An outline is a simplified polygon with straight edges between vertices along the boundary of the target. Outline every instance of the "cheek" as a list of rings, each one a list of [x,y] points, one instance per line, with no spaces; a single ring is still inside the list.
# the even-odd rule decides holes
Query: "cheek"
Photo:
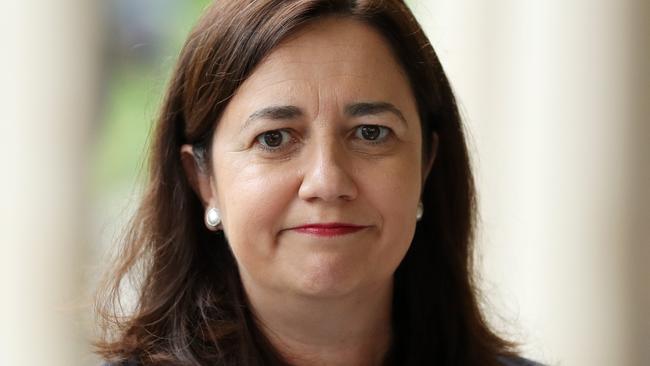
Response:
[[[232,168],[220,169],[219,165],[215,171],[218,175],[217,181],[219,202],[222,211],[224,231],[235,255],[239,261],[252,260],[256,257],[270,257],[275,247],[275,240],[277,232],[282,229],[280,225],[284,220],[287,209],[295,194],[295,179],[274,169],[267,169],[263,166],[257,166],[249,164],[238,164],[232,162],[224,165]]]
[[[364,181],[364,185],[373,204],[386,219],[398,220],[402,219],[403,222],[410,222],[415,216],[415,211],[420,197],[421,185],[421,167],[418,149],[410,149],[385,161],[377,167],[368,167],[359,171],[359,179]]]
[[[421,179],[421,167],[412,161],[419,161],[417,153],[402,156],[391,161],[377,169],[367,169],[360,172],[363,177],[366,198],[374,208],[380,216],[382,238],[379,248],[377,261],[387,261],[387,270],[397,266],[410,246],[415,230],[417,205],[420,199]]]

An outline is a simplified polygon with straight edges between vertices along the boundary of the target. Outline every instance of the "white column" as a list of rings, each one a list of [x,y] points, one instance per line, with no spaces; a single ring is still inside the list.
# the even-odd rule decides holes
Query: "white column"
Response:
[[[525,355],[553,365],[645,365],[649,363],[650,303],[648,293],[650,285],[650,231],[649,192],[650,146],[647,88],[650,63],[640,61],[641,54],[647,56],[650,12],[644,1],[564,0],[525,1],[511,0],[418,1],[411,1],[441,58],[456,91],[466,121],[477,175],[481,213],[479,245],[484,290],[493,322],[510,337],[523,342]]]
[[[95,118],[97,97],[99,15],[96,10],[98,2],[82,0],[37,1],[4,1],[0,5],[0,169],[0,331],[0,365],[93,365],[96,361],[89,354],[86,319],[90,309],[86,294],[84,274],[90,268],[85,254],[89,244],[84,242],[86,221],[84,216],[85,170],[89,131]]]

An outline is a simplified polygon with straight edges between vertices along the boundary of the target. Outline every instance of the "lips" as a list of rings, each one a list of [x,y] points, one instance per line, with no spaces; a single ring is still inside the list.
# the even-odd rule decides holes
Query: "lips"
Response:
[[[341,223],[327,223],[325,224],[311,224],[292,228],[293,231],[300,233],[312,235],[317,236],[328,237],[352,234],[364,229],[368,226],[363,226]]]

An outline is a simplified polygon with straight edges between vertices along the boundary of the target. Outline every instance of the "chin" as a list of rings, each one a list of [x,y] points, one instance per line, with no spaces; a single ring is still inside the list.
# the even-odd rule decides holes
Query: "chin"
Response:
[[[363,266],[356,265],[336,256],[323,256],[321,255],[316,258],[311,258],[303,263],[299,268],[295,268],[293,272],[292,279],[294,290],[298,293],[305,296],[324,298],[341,297],[352,293],[363,285],[364,281],[364,277],[360,270]]]

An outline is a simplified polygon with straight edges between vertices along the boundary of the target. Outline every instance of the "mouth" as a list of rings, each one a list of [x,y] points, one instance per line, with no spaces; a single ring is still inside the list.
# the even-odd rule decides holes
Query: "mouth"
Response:
[[[362,230],[369,226],[362,226],[350,224],[340,223],[326,223],[324,224],[310,224],[292,228],[291,230],[300,233],[317,236],[325,237],[329,237],[352,234]]]

